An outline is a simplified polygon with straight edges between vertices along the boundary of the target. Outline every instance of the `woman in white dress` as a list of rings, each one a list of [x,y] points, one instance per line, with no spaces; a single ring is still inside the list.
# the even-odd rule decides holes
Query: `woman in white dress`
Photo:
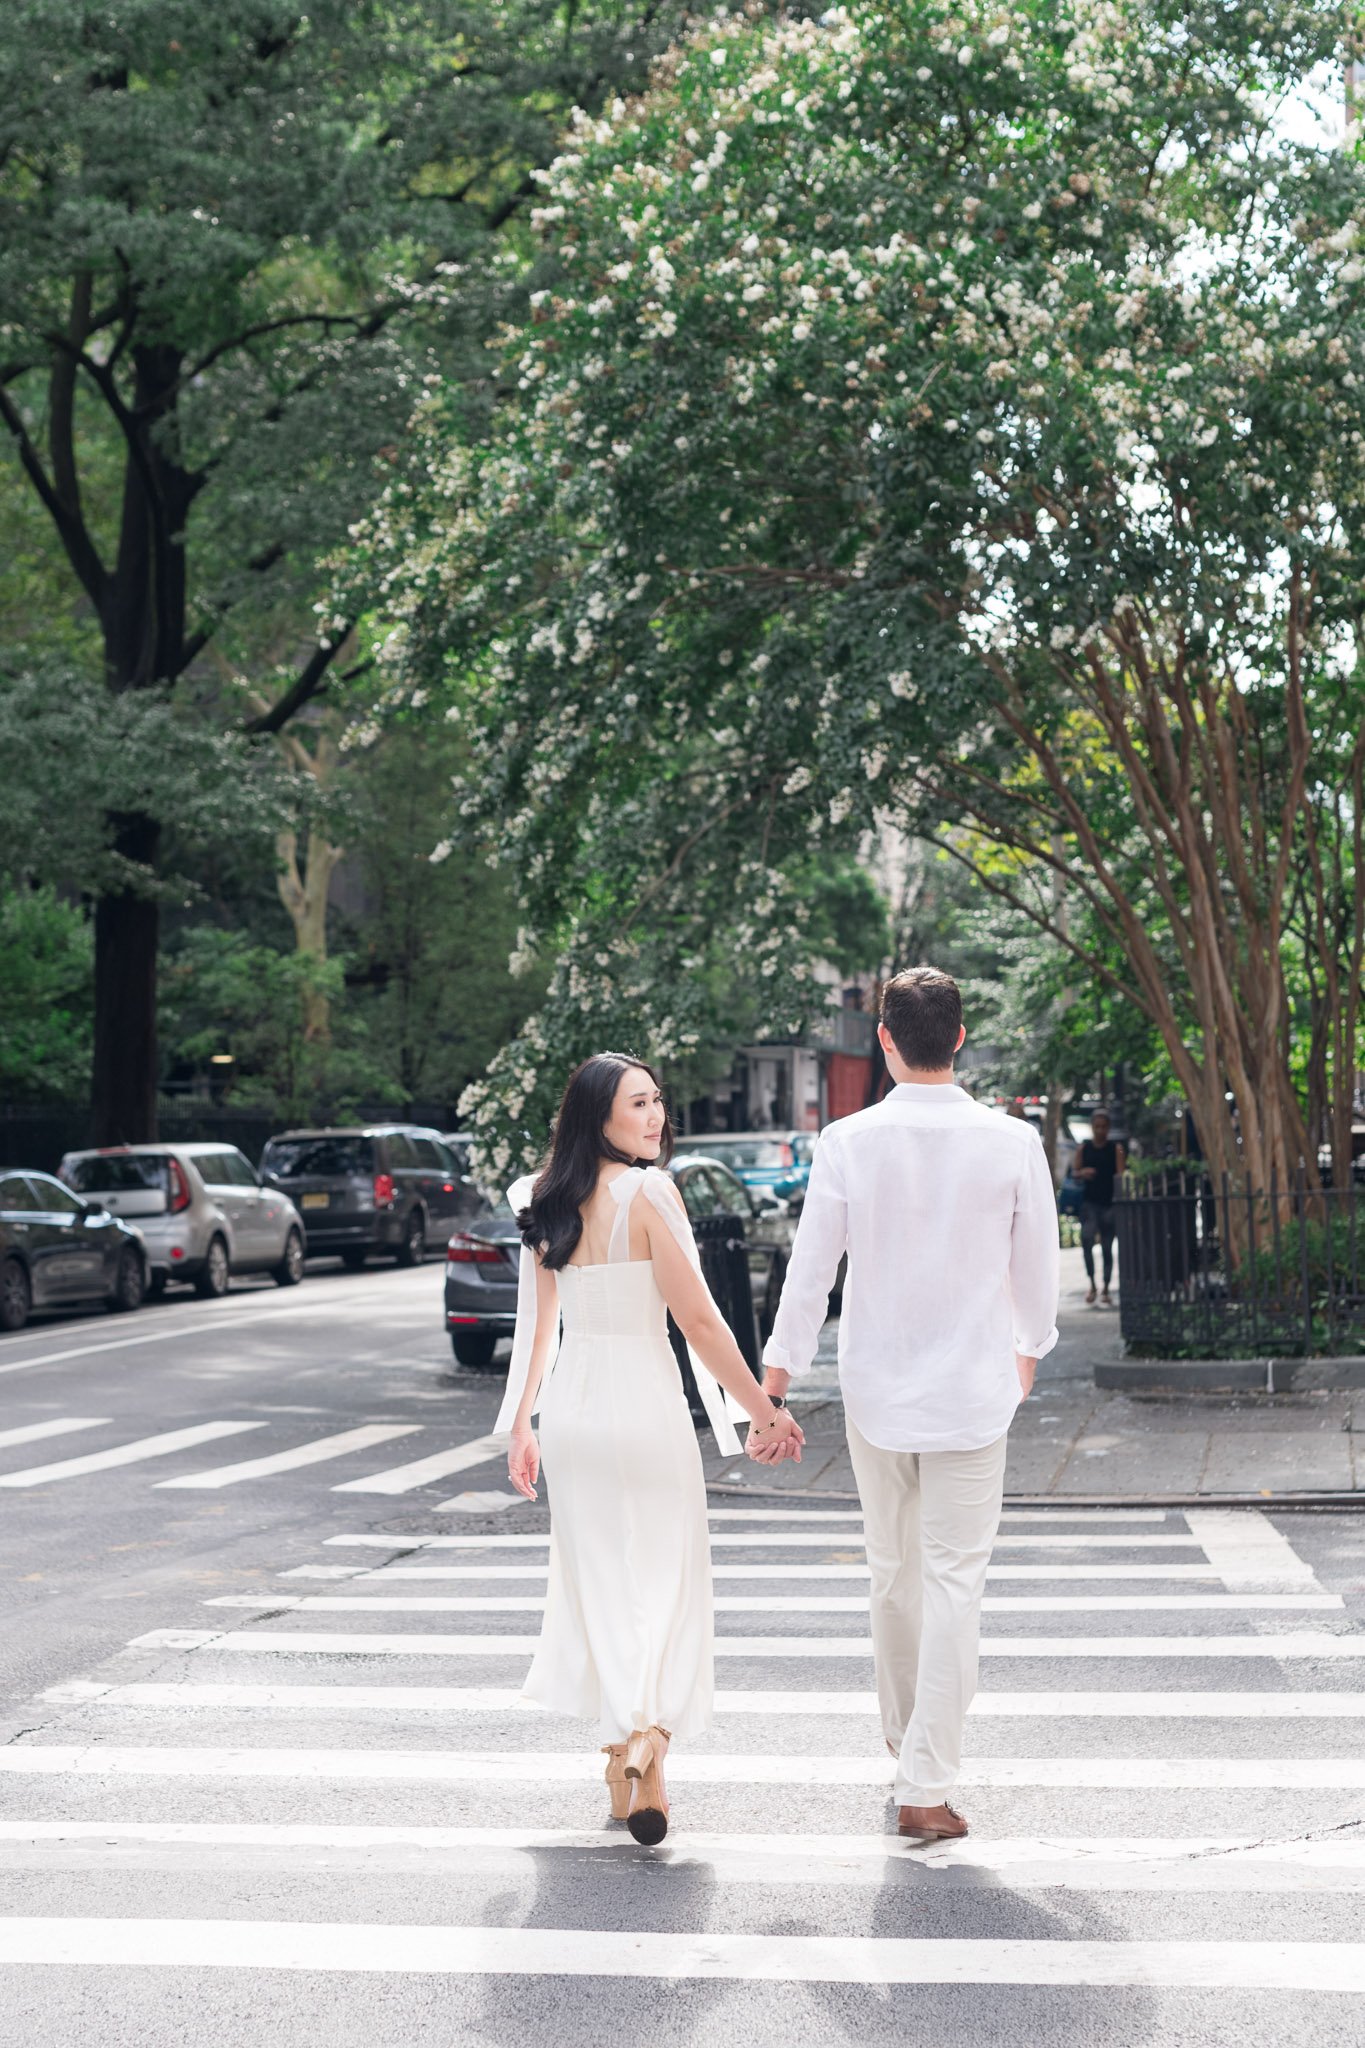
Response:
[[[802,1434],[785,1408],[762,1393],[708,1291],[684,1206],[670,1178],[653,1163],[672,1155],[672,1134],[657,1077],[643,1061],[606,1052],[584,1062],[569,1080],[544,1169],[508,1190],[523,1231],[517,1322],[507,1392],[496,1427],[511,1430],[508,1476],[521,1494],[534,1501],[543,1450],[552,1515],[546,1604],[539,1645],[522,1693],[529,1702],[599,1724],[613,1819],[625,1819],[636,1841],[656,1843],[669,1826],[662,1767],[671,1737],[696,1735],[710,1725],[713,1693],[713,1606],[707,1507],[700,1452],[665,1323],[669,1309],[688,1342],[702,1398],[722,1451],[740,1450],[728,1411],[750,1417],[753,1448],[799,1455]],[[531,1429],[539,1405],[540,1443]]]

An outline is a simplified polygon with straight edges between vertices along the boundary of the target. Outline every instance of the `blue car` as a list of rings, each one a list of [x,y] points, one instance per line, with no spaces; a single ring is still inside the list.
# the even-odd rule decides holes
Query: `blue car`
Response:
[[[790,1203],[793,1210],[799,1209],[806,1192],[817,1134],[809,1131],[780,1130],[771,1132],[717,1133],[686,1137],[678,1142],[690,1153],[722,1161],[748,1187],[766,1189]]]

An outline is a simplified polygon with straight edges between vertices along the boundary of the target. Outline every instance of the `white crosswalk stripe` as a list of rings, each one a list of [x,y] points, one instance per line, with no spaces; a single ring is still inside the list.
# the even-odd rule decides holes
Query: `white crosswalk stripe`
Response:
[[[1278,1610],[1341,1610],[1342,1596],[1329,1593],[1272,1593],[1151,1596],[1135,1595],[986,1596],[982,1604],[985,1612],[1071,1613],[1076,1612],[1160,1612]],[[544,1610],[545,1596],[424,1596],[420,1595],[294,1596],[271,1593],[261,1596],[242,1594],[214,1596],[204,1602],[205,1606],[260,1610],[285,1607],[345,1614],[387,1612],[530,1612]],[[714,1603],[717,1612],[767,1613],[771,1612],[867,1614],[867,1600],[855,1595],[718,1596]]]
[[[1269,1845],[1252,1836],[1162,1837],[1031,1837],[940,1844],[930,1848],[890,1836],[881,1842],[864,1835],[778,1835],[691,1833],[670,1860],[674,1867],[693,1867],[720,1881],[772,1883],[775,1858],[783,1862],[783,1884],[880,1884],[897,1865],[917,1865],[944,1874],[1007,1874],[1012,1882],[1075,1890],[1247,1890],[1365,1893],[1365,1842],[1332,1839]],[[632,1853],[629,1836],[544,1828],[99,1820],[93,1821],[0,1821],[0,1843],[31,1847],[75,1841],[120,1850],[130,1842],[194,1849],[242,1847],[286,1856],[302,1849],[422,1851],[432,1858],[450,1857],[463,1872],[474,1866],[493,1871],[539,1850]]]
[[[332,1489],[338,1492],[371,1492],[389,1495],[399,1495],[413,1490],[419,1486],[446,1478],[457,1472],[477,1466],[503,1454],[506,1437],[487,1435],[382,1472],[344,1482]]]
[[[231,1435],[238,1434],[263,1426],[260,1422],[240,1420],[209,1422],[126,1442],[105,1450],[0,1476],[0,1487],[25,1488],[81,1476],[171,1454]]]
[[[536,1635],[294,1631],[278,1634],[226,1634],[216,1631],[171,1628],[151,1631],[134,1639],[130,1648],[239,1654],[454,1657],[529,1656],[536,1646]],[[981,1656],[1046,1660],[1072,1658],[1365,1659],[1365,1634],[1340,1636],[1305,1631],[1291,1634],[1206,1637],[982,1637]],[[871,1660],[870,1637],[731,1636],[717,1634],[714,1648],[717,1658]]]
[[[177,1747],[168,1746],[75,1748],[63,1744],[0,1749],[0,1774],[243,1779],[381,1779],[432,1783],[597,1785],[602,1770],[596,1751],[403,1751]],[[1221,1757],[975,1758],[963,1763],[963,1787],[997,1787],[1286,1790],[1339,1789],[1365,1791],[1365,1760]],[[669,1757],[669,1781],[690,1785],[891,1786],[894,1765],[888,1756],[827,1756],[707,1753]]]
[[[413,1432],[420,1424],[371,1424],[315,1439],[273,1454],[159,1482],[160,1488],[217,1489],[340,1457]]]
[[[766,1936],[528,1928],[356,1925],[314,1922],[82,1919],[71,1921],[33,1917],[0,1923],[0,1963],[42,1963],[81,1967],[179,1967],[477,1975],[806,1982],[856,1985],[947,1984],[1124,1986],[1350,1992],[1365,1989],[1365,1944],[1308,1941],[1142,1942],[917,1939],[886,1937]]]
[[[107,1417],[66,1417],[36,1422],[0,1431],[0,1449],[106,1424],[112,1419]]]
[[[47,1689],[41,1696],[46,1703],[165,1709],[187,1712],[224,1707],[253,1709],[273,1707],[295,1712],[323,1709],[336,1714],[395,1711],[425,1713],[539,1712],[515,1688],[347,1683],[343,1685],[220,1683],[208,1681],[174,1683],[73,1681]],[[1365,1719],[1365,1694],[1342,1692],[1053,1691],[1003,1692],[984,1690],[976,1694],[969,1711],[973,1717],[1001,1718],[1242,1719]],[[799,1691],[719,1689],[715,1693],[717,1715],[877,1715],[876,1695],[871,1691],[803,1689]]]
[[[591,1738],[519,1697],[548,1572],[545,1534],[362,1530],[325,1537],[328,1550],[254,1561],[292,1589],[202,1593],[219,1626],[148,1626],[104,1669],[47,1687],[34,1731],[0,1747],[0,1850],[80,1891],[0,1924],[0,1962],[82,1974],[106,1969],[445,1977],[591,1979],[599,2038],[634,2040],[613,2001],[637,1980],[819,1985],[827,2037],[868,2036],[862,1987],[1066,1987],[1068,2039],[1100,2038],[1116,1986],[1170,1998],[1143,2038],[1189,2038],[1189,2018],[1250,1994],[1293,1993],[1297,2023],[1312,2035],[1317,2002],[1365,1992],[1358,1903],[1365,1892],[1365,1690],[1354,1682],[1365,1639],[1281,1532],[1255,1511],[1015,1510],[1001,1533],[961,1785],[975,1824],[967,1841],[927,1847],[886,1832],[892,1775],[871,1683],[861,1520],[854,1509],[714,1506],[720,1661],[714,1731],[669,1756],[675,1824],[629,1922],[599,1873],[637,1869],[645,1852],[602,1824],[601,1759]],[[458,1470],[482,1438],[346,1481],[337,1491],[403,1495]],[[395,1909],[390,1873],[432,1872],[458,1886],[451,1913]],[[1120,1895],[1179,1902],[1178,1924],[1105,1938]],[[355,1876],[374,1911],[353,1916],[316,1889],[319,1872]],[[1009,1919],[1021,1900],[1096,1899],[1094,1916]],[[1236,1916],[1257,1900],[1300,1907],[1265,1939]],[[192,1477],[269,1475],[308,1446]],[[121,1891],[132,1854],[163,1875],[161,1890]],[[888,1887],[914,1885],[915,1916],[887,1921]],[[942,1890],[972,1891],[970,1918],[932,1911]],[[243,1904],[224,1905],[224,1873],[244,1888]],[[430,1626],[443,1614],[469,1618],[460,1634]],[[744,1908],[724,1913],[727,1885],[743,1887]],[[576,1901],[559,1925],[546,1915],[553,1899]],[[271,1873],[257,1906],[246,1874]]]

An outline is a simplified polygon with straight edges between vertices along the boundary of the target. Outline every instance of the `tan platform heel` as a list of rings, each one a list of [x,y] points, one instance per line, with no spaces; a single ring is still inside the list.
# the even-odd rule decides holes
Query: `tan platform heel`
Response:
[[[634,1731],[626,1747],[624,1770],[626,1779],[630,1781],[630,1800],[626,1821],[633,1838],[642,1845],[653,1846],[664,1839],[668,1828],[669,1805],[664,1785],[663,1765],[671,1738],[669,1732],[655,1725],[645,1731]]]
[[[629,1814],[632,1787],[625,1774],[626,1742],[605,1744],[602,1751],[607,1757],[605,1780],[610,1796],[612,1821],[626,1821]]]

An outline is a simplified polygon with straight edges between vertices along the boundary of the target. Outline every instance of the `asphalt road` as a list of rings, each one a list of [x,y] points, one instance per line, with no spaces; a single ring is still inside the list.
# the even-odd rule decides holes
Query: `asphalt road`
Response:
[[[1365,2022],[1365,1521],[1356,1516],[1049,1508],[1008,1518],[991,1572],[982,1683],[961,1794],[973,1834],[951,1850],[918,1850],[888,1834],[890,1766],[871,1710],[859,1523],[846,1511],[714,1496],[721,1693],[715,1729],[673,1760],[674,1830],[661,1850],[640,1851],[607,1823],[591,1731],[516,1705],[544,1584],[545,1510],[510,1504],[489,1434],[499,1381],[452,1368],[434,1265],[412,1274],[319,1270],[294,1292],[253,1286],[216,1305],[175,1299],[132,1318],[66,1317],[0,1342],[0,2007],[17,2041],[238,2048],[411,2048],[411,2044],[766,2044],[932,2041],[1023,2044],[1358,2043]]]

